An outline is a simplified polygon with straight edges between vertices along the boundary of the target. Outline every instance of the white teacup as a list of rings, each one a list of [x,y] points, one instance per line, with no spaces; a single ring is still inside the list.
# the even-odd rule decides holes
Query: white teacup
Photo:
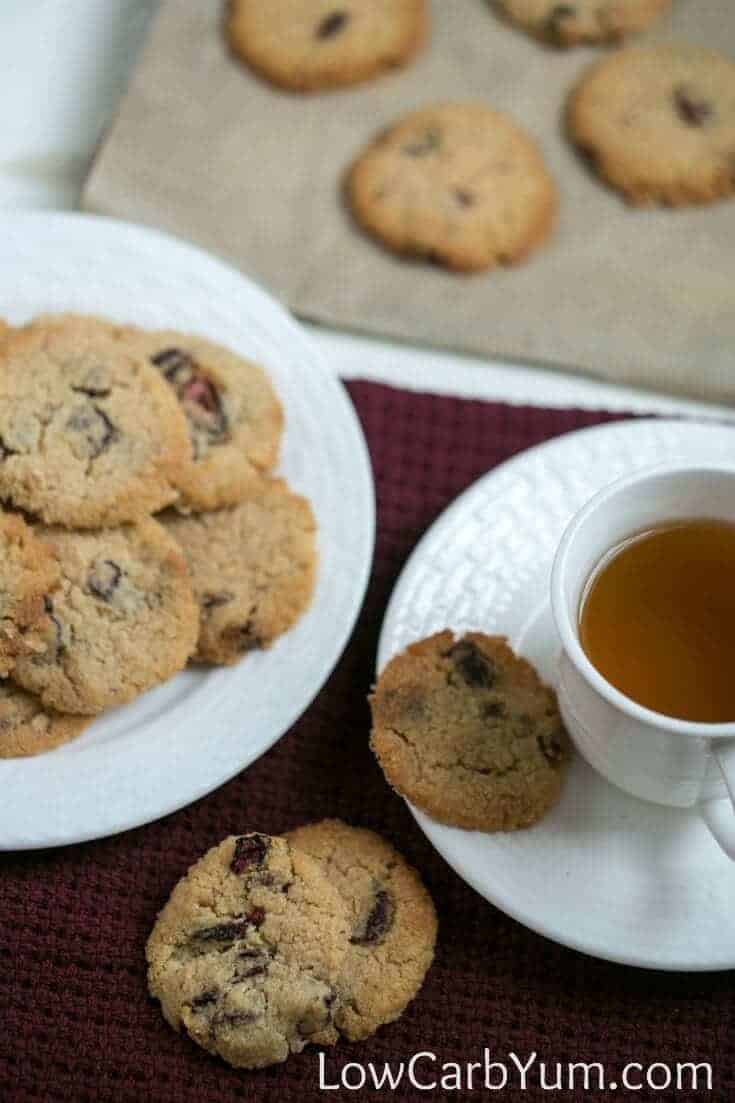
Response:
[[[554,561],[551,589],[553,615],[562,643],[558,691],[561,712],[570,735],[583,757],[611,783],[641,799],[676,807],[699,806],[704,819],[723,850],[735,861],[735,723],[699,723],[674,719],[638,705],[606,681],[588,659],[579,640],[578,621],[581,597],[587,580],[604,554],[621,540],[651,526],[674,519],[707,518],[735,522],[735,466],[665,464],[625,477],[599,492],[575,516],[564,533]]]

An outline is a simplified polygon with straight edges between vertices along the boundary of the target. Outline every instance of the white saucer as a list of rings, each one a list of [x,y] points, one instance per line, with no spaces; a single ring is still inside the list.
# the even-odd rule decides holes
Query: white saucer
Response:
[[[111,834],[156,819],[212,791],[261,755],[296,721],[320,689],[344,649],[362,602],[372,560],[374,533],[374,496],[369,458],[359,423],[344,387],[320,359],[310,340],[279,304],[234,269],[171,237],[100,217],[51,214],[14,214],[0,216],[0,315],[17,324],[40,312],[70,310],[210,336],[265,365],[284,406],[287,423],[279,471],[312,502],[318,520],[320,569],[313,606],[300,622],[267,652],[253,653],[231,669],[189,670],[124,707],[99,718],[79,739],[37,758],[0,760],[0,850],[60,845]]]
[[[413,815],[432,843],[459,875],[495,905],[530,928],[558,942],[597,957],[641,967],[691,971],[735,968],[735,866],[722,853],[696,812],[672,810],[636,800],[611,786],[579,759],[573,764],[560,805],[536,828],[509,834],[486,834],[445,827],[413,807]],[[379,641],[378,668],[411,642],[446,627],[502,633],[554,683],[559,647],[548,604],[551,561],[567,520],[598,490],[622,474],[663,460],[731,460],[735,457],[735,428],[670,420],[643,420],[612,424],[568,434],[524,453],[486,475],[454,502],[425,535],[407,564],[391,598]]]

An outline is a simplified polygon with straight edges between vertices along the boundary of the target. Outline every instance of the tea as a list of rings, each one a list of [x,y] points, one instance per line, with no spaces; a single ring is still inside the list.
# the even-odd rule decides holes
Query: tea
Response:
[[[669,717],[698,722],[735,722],[735,524],[712,520],[692,520],[663,524],[637,534],[609,550],[591,574],[581,599],[579,617],[580,642],[590,661],[607,681],[636,703]]]

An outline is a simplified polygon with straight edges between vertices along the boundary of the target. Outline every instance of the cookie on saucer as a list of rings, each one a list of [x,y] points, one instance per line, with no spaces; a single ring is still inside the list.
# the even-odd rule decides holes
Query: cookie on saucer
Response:
[[[234,52],[263,77],[286,89],[305,92],[334,88],[360,82],[407,63],[419,49],[427,36],[429,17],[427,0],[229,0],[228,37]]]
[[[553,691],[542,683],[532,666],[513,652],[504,638],[472,632],[457,639],[448,630],[409,646],[391,660],[380,676],[371,697],[372,721],[371,745],[390,784],[407,799],[439,821],[464,828],[488,831],[510,831],[539,822],[559,799],[569,755],[569,740],[564,730]]]
[[[255,833],[226,839],[196,862],[176,887],[155,923],[146,947],[150,993],[160,1001],[164,1017],[177,1031],[184,1030],[193,1041],[236,1067],[257,1068],[281,1062],[330,1029],[339,1003],[336,981],[348,947],[349,930],[346,905],[317,862],[284,839]]]
[[[626,49],[593,66],[583,76],[571,98],[567,117],[572,139],[588,157],[599,174],[633,204],[663,203],[672,206],[708,203],[733,194],[735,180],[735,62],[717,52],[689,44],[669,44]]]
[[[437,931],[437,919],[433,903],[419,876],[390,844],[372,831],[350,826],[338,820],[326,820],[295,829],[287,836],[293,848],[306,853],[315,860],[346,904],[350,923],[349,946],[339,974],[338,985],[342,1000],[334,1015],[332,1033],[324,1041],[336,1040],[336,1031],[353,1041],[366,1038],[382,1025],[398,1018],[417,993],[432,962]]]
[[[527,133],[510,118],[478,103],[445,103],[411,112],[374,140],[352,165],[347,182],[348,201],[358,222],[370,234],[395,253],[426,259],[459,271],[475,271],[521,262],[546,238],[552,226],[557,205],[556,190],[536,144]]]

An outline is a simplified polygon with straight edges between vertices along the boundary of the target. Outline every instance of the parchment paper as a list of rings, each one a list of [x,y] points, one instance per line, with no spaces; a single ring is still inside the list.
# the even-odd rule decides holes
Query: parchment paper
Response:
[[[168,0],[163,5],[121,108],[93,166],[83,200],[86,208],[167,229],[228,258],[279,295],[298,314],[330,324],[509,359],[563,365],[605,377],[708,398],[735,399],[735,200],[684,211],[630,209],[591,174],[567,143],[562,131],[563,102],[580,72],[601,53],[592,49],[558,51],[544,47],[499,20],[488,0],[435,0],[431,45],[411,67],[354,89],[308,96],[277,91],[230,55],[222,35],[223,0]],[[561,212],[553,239],[523,267],[473,276],[454,276],[434,267],[393,258],[355,228],[341,198],[341,179],[351,160],[374,133],[407,110],[434,100],[479,98],[521,121],[539,140],[560,190]],[[675,0],[672,16],[662,19],[648,38],[683,38],[718,48],[735,57],[735,8],[730,0]]]

